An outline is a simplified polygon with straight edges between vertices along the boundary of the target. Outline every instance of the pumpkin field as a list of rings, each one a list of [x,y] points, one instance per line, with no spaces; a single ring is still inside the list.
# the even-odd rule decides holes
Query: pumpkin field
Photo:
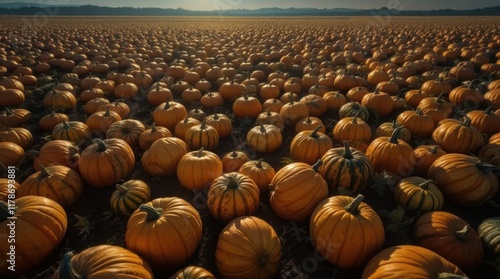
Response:
[[[75,17],[53,16],[34,25],[21,16],[0,17],[0,278],[337,278],[500,278],[500,17],[393,17],[383,22],[373,17],[221,17]]]

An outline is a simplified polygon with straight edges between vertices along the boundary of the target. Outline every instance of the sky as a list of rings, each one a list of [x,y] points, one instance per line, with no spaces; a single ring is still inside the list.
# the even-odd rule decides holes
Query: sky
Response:
[[[405,10],[421,10],[444,9],[448,8],[455,9],[468,9],[481,8],[495,6],[500,4],[499,0],[476,0],[472,1],[468,0],[310,0],[306,1],[290,0],[138,0],[38,0],[0,0],[0,3],[22,2],[47,4],[76,5],[87,4],[114,7],[149,7],[172,8],[182,8],[190,10],[248,9],[254,9],[271,7],[290,8],[288,7],[333,8],[346,8],[369,9],[378,8],[386,6],[390,8]]]

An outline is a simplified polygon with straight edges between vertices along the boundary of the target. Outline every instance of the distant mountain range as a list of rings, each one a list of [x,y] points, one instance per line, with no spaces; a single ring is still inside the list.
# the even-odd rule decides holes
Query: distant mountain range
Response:
[[[222,15],[227,16],[364,16],[379,15],[383,16],[389,14],[393,16],[496,16],[500,15],[500,6],[468,10],[443,9],[437,10],[399,10],[389,9],[385,7],[378,9],[351,9],[341,8],[327,9],[305,8],[264,8],[252,10],[246,9],[217,10],[209,11],[195,11],[178,8],[177,9],[163,8],[145,8],[123,7],[106,7],[91,5],[65,5],[61,6],[33,3],[25,3],[16,2],[0,4],[0,14],[7,15],[30,15],[50,9],[50,15],[54,14],[64,16],[76,15],[83,16],[189,16],[218,16]]]

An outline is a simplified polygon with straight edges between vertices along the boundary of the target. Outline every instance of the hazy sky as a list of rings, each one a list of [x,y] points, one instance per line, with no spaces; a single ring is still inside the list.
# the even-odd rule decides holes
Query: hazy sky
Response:
[[[390,8],[412,10],[425,10],[449,8],[456,9],[468,9],[488,7],[500,4],[499,0],[393,0],[310,0],[306,1],[290,0],[138,0],[36,0],[0,0],[0,3],[17,2],[24,2],[50,4],[89,4],[114,7],[128,6],[135,7],[183,8],[193,10],[241,9],[239,8],[253,9],[267,7],[279,7],[283,8],[294,7],[333,8],[360,8],[364,9],[379,8],[385,6]]]

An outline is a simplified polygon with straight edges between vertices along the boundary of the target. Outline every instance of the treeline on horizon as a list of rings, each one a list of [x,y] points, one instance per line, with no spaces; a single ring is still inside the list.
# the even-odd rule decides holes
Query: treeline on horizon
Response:
[[[45,7],[35,7],[35,6],[15,8],[0,8],[0,14],[9,15],[31,15],[39,13],[44,13],[54,15],[69,16],[73,15],[84,16],[218,16],[222,15],[229,16],[365,16],[390,14],[392,16],[493,16],[500,15],[500,6],[469,10],[461,10],[445,9],[424,11],[416,10],[390,10],[386,8],[365,10],[325,9],[314,9],[290,8],[286,9],[276,8],[264,8],[255,10],[241,9],[225,10],[203,11],[194,11],[182,9],[150,8],[118,7],[104,7],[93,5],[81,5],[83,6],[60,7],[55,6]]]

